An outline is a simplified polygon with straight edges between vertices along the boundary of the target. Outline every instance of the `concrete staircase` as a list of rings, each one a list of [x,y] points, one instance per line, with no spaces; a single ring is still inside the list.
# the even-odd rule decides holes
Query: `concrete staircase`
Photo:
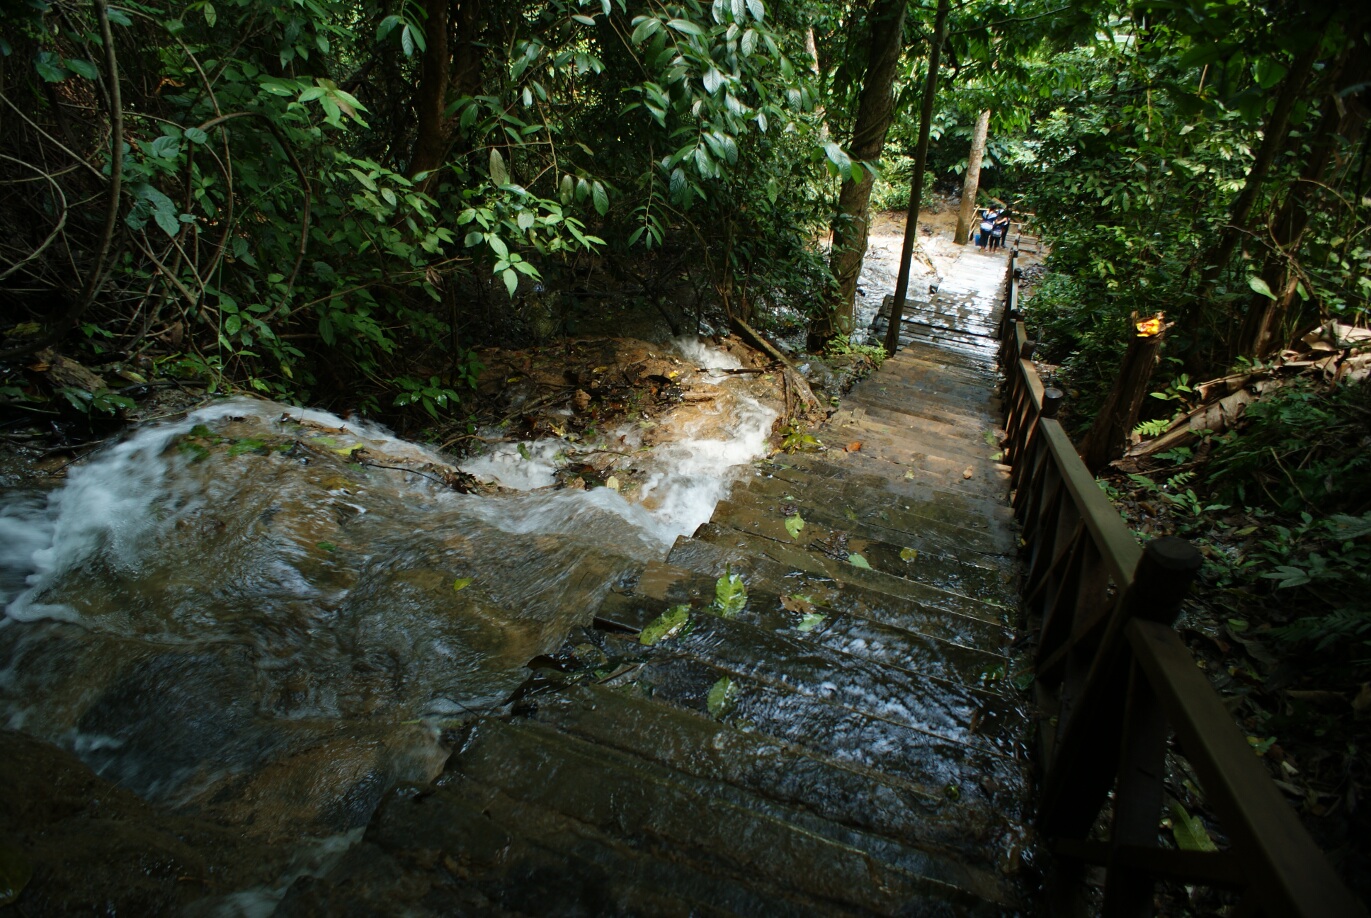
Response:
[[[454,755],[436,785],[390,794],[359,843],[326,878],[297,880],[278,914],[705,915],[1004,915],[1029,909],[1029,712],[1011,681],[1016,538],[1007,504],[1007,470],[997,460],[992,341],[1003,259],[968,252],[931,303],[907,321],[909,345],[854,390],[818,435],[825,449],[779,455],[756,466],[699,530],[613,589],[585,629],[571,636],[561,654],[531,662],[533,676],[500,717],[478,717],[453,732]]]

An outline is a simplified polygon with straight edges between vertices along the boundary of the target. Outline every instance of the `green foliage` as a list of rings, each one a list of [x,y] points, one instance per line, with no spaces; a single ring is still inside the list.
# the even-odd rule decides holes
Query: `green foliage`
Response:
[[[683,632],[689,623],[691,608],[689,604],[681,604],[670,608],[640,632],[638,641],[645,646],[652,646],[669,637]]]
[[[732,712],[738,701],[739,691],[736,683],[725,675],[715,682],[707,694],[706,703],[708,713],[717,719],[722,719]]]
[[[1327,387],[1297,378],[1266,395],[1246,408],[1242,433],[1219,438],[1214,453],[1212,478],[1233,502],[1252,502],[1264,497],[1282,511],[1334,512],[1341,508],[1365,506],[1371,499],[1371,456],[1365,448],[1366,414],[1371,408],[1371,386],[1364,382]]]
[[[715,599],[711,607],[711,611],[723,618],[734,618],[746,607],[748,597],[744,582],[741,575],[733,574],[730,569],[716,581]]]
[[[805,425],[800,421],[792,419],[781,432],[781,450],[788,453],[803,451],[816,450],[822,447],[822,443],[810,433]]]
[[[880,367],[888,355],[883,346],[854,343],[849,335],[840,334],[833,337],[825,346],[825,354],[832,357],[859,356],[870,359],[876,368]]]

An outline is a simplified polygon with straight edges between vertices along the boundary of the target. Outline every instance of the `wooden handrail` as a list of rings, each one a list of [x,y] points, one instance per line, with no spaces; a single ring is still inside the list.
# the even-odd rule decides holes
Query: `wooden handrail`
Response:
[[[1196,549],[1182,540],[1167,538],[1141,544],[1108,501],[1055,416],[1063,394],[1043,384],[1031,359],[1032,345],[1018,308],[1017,251],[1011,251],[1000,339],[1006,442],[1015,512],[1022,526],[1026,558],[1025,613],[1038,635],[1036,683],[1044,720],[1039,824],[1053,851],[1069,862],[1101,864],[1106,869],[1105,914],[1151,915],[1156,878],[1241,888],[1244,907],[1255,914],[1353,917],[1367,912],[1341,881],[1249,746],[1222,701],[1171,626],[1202,559]],[[1159,848],[1166,743],[1173,732],[1231,841],[1230,849],[1218,855]],[[1093,843],[1087,837],[1113,791],[1110,841]]]

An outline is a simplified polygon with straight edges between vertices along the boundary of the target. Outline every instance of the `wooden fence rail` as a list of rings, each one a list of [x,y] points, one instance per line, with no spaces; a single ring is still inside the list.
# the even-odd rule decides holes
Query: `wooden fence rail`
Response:
[[[1032,349],[1019,308],[1016,250],[1010,256],[1000,355],[1005,377],[1006,459],[1012,467],[1013,504],[1026,548],[1025,615],[1037,632],[1036,683],[1044,720],[1039,828],[1062,863],[1105,867],[1105,915],[1151,915],[1158,878],[1239,890],[1242,913],[1325,918],[1366,914],[1301,824],[1171,624],[1202,561],[1199,552],[1183,539],[1165,538],[1140,544],[1097,485],[1056,417],[1063,393],[1043,385],[1031,359]],[[1189,851],[1161,846],[1166,749],[1171,734],[1193,768],[1230,842],[1224,851]],[[1091,833],[1113,791],[1108,841],[1091,841]]]

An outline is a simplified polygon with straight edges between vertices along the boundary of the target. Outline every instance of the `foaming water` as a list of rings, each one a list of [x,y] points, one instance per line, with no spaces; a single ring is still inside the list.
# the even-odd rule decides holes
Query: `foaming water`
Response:
[[[64,486],[46,494],[29,491],[0,494],[0,722],[71,749],[96,771],[144,796],[265,838],[343,839],[365,824],[387,787],[434,778],[446,758],[440,731],[501,705],[528,676],[527,661],[556,649],[571,629],[587,623],[611,587],[707,519],[737,467],[763,452],[775,412],[720,382],[717,397],[687,407],[671,439],[658,435],[646,450],[637,427],[612,433],[633,488],[550,489],[572,443],[548,440],[500,448],[464,468],[518,490],[494,495],[458,495],[426,473],[444,460],[375,426],[250,399],[227,399],[175,421],[145,426],[70,469]],[[271,886],[221,900],[227,911],[262,912],[284,887]]]

